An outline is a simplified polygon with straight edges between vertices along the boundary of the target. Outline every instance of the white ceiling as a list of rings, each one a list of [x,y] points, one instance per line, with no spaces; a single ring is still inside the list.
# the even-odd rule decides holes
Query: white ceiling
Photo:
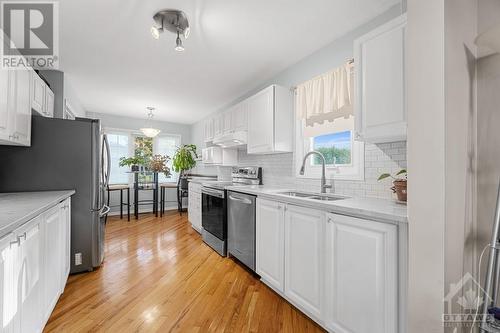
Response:
[[[396,4],[398,0],[182,0],[65,0],[60,2],[60,69],[67,74],[86,111],[114,114],[142,118],[146,118],[146,106],[156,106],[155,119],[183,123],[194,123],[272,77],[289,66]],[[184,43],[186,51],[182,53],[174,52],[175,36],[170,33],[163,33],[159,40],[154,40],[150,33],[153,13],[166,8],[180,9],[186,12],[190,21],[191,35]]]

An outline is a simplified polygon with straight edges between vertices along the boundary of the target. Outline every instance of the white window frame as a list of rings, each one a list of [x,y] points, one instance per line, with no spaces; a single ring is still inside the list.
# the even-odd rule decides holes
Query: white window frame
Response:
[[[351,159],[352,165],[346,166],[341,166],[326,165],[326,177],[338,180],[365,181],[365,150],[364,143],[356,140],[352,138],[353,145]],[[314,166],[311,162],[307,161],[304,175],[299,174],[304,155],[311,150],[311,141],[309,137],[305,139],[304,134],[305,120],[299,119],[296,116],[295,125],[295,163],[296,177],[304,179],[321,179],[322,167],[321,165]],[[354,128],[351,133],[354,137]]]
[[[181,144],[182,146],[182,136],[179,134],[160,133],[154,138],[153,145],[153,154],[158,154],[157,148],[157,141],[162,137],[173,137],[178,138],[179,147]],[[178,180],[178,178],[173,179],[172,177],[172,182],[177,182]],[[173,156],[168,156],[172,159],[173,159]],[[172,174],[173,172],[173,167],[171,170]]]
[[[132,153],[133,155],[133,145],[131,144],[132,140],[132,135],[131,131],[126,129],[110,128],[103,128],[102,131],[104,134],[119,135],[127,134],[128,136],[128,154],[130,157]],[[130,185],[133,184],[133,179],[132,174],[128,174],[128,183],[126,184]],[[109,184],[112,185],[116,185],[114,184]]]
[[[142,132],[136,130],[130,129],[125,129],[109,127],[104,127],[101,131],[105,134],[121,134],[128,133],[129,140],[128,155],[133,157],[135,146],[134,137],[139,136],[145,136]],[[179,134],[161,133],[153,139],[153,154],[158,153],[155,147],[155,143],[159,137],[164,137],[166,136],[171,137],[175,137],[179,138],[179,145],[182,145],[182,136]],[[128,179],[128,184],[133,186],[134,181],[132,172],[130,173]],[[174,156],[170,156],[171,158]]]

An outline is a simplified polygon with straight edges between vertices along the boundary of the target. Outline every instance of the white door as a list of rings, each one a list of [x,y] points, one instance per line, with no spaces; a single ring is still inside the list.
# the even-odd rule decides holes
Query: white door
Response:
[[[250,154],[254,154],[272,152],[274,149],[274,87],[272,86],[260,92],[248,100],[248,133],[247,152]]]
[[[285,212],[285,294],[294,303],[318,319],[321,319],[322,307],[324,260],[323,252],[325,221],[325,214],[324,212],[291,205],[287,205]]]
[[[45,100],[45,93],[46,85],[44,81],[38,76],[38,74],[33,71],[31,71],[32,78],[31,107],[36,111],[42,115],[44,115],[45,107],[44,108]]]
[[[262,278],[264,282],[279,291],[284,292],[284,204],[257,198],[256,219],[256,271]]]
[[[248,129],[247,114],[248,114],[247,109],[247,102],[246,101],[239,103],[233,110],[233,125],[234,131],[247,131]]]
[[[44,112],[47,117],[54,117],[54,94],[51,90],[50,88],[46,87],[45,100],[46,98],[45,105],[45,112]]]
[[[8,333],[9,332],[19,331],[19,316],[20,306],[18,303],[17,290],[18,292],[18,280],[16,279],[15,272],[18,250],[18,244],[15,243],[16,237],[12,234],[10,234],[0,239],[0,305],[0,332]]]
[[[13,122],[12,127],[12,133],[14,136],[16,143],[23,145],[29,146],[31,141],[31,114],[32,116],[30,97],[31,75],[31,71],[25,70],[15,70],[16,82],[16,92],[15,115],[12,119]]]
[[[355,106],[356,112],[357,129],[363,140],[370,142],[387,142],[401,140],[406,140],[405,52],[406,16],[402,16],[376,29],[355,41],[355,57],[357,93]]]
[[[48,318],[56,304],[61,292],[61,280],[62,268],[61,264],[62,260],[61,258],[63,251],[61,229],[61,219],[60,208],[59,206],[55,206],[44,214],[44,229],[45,227],[44,252],[45,258],[44,269],[45,287],[43,309],[44,309],[46,318]]]
[[[393,225],[333,214],[329,214],[327,218],[326,257],[326,311],[324,317],[324,321],[328,329],[340,333],[344,332],[361,333],[365,332],[378,333],[386,333],[397,332],[397,292],[398,288],[397,269],[397,227]]]
[[[43,220],[40,216],[21,228],[14,233],[20,238],[19,264],[20,262],[19,278],[20,284],[18,297],[21,304],[20,320],[21,332],[40,332],[43,328],[42,300],[43,294],[43,287],[41,270],[43,261],[41,231]]]

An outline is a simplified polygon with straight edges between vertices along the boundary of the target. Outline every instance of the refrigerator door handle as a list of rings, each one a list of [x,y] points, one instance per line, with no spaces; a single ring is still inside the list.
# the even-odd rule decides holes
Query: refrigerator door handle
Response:
[[[111,163],[110,148],[108,139],[106,134],[104,134],[103,137],[103,144],[106,150],[107,166],[105,173],[104,172],[105,178],[103,179],[105,182],[105,187],[107,188],[109,185],[110,175]],[[104,165],[103,167],[103,173],[104,171]]]

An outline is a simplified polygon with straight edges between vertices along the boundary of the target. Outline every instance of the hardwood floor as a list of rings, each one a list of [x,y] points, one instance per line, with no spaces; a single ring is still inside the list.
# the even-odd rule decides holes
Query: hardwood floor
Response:
[[[177,213],[168,213],[161,219],[149,214],[141,216],[139,221],[132,220],[128,222],[115,217],[110,218],[107,227],[104,265],[93,272],[70,276],[65,289],[46,327],[44,332],[95,332],[99,331],[120,332],[211,332],[323,332],[321,328],[259,281],[254,275],[233,260],[221,257],[202,242],[201,236],[192,229],[184,213],[181,218]]]

